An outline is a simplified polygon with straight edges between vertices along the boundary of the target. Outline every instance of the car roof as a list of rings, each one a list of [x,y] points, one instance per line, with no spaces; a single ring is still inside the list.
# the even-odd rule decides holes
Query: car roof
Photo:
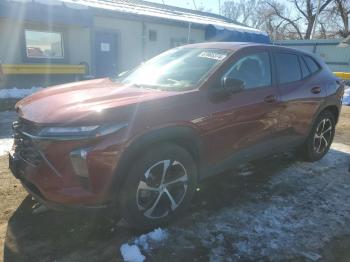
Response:
[[[186,45],[183,47],[190,48],[208,48],[219,49],[230,50],[234,51],[242,48],[248,46],[271,46],[262,44],[247,42],[205,42],[203,43],[198,43]]]
[[[310,56],[320,64],[324,64],[322,60],[317,57],[313,54],[309,52],[302,50],[283,46],[277,45],[248,42],[202,42],[204,43],[199,43],[191,44],[183,46],[181,47],[188,48],[198,48],[217,49],[228,50],[232,52],[232,53],[244,48],[251,47],[266,47],[273,50],[284,52],[288,52],[296,54]]]
[[[313,56],[311,53],[296,49],[288,47],[280,46],[281,45],[264,44],[249,42],[206,42],[202,43],[199,43],[191,44],[183,46],[183,47],[188,48],[207,48],[220,49],[227,50],[236,51],[243,48],[250,47],[266,47],[277,50],[282,51],[295,53],[299,53],[311,56]]]

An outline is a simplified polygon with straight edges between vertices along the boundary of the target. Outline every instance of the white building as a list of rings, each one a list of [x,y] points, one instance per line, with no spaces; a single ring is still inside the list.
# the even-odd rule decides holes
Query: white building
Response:
[[[236,24],[230,19],[214,14],[136,0],[122,0],[116,1],[99,0],[1,0],[0,5],[0,58],[5,76],[0,87],[43,85],[74,80],[77,76],[88,75],[95,77],[109,76],[131,68],[161,52],[170,48],[188,43],[211,41],[243,41],[269,43],[269,38],[264,32],[241,25]]]

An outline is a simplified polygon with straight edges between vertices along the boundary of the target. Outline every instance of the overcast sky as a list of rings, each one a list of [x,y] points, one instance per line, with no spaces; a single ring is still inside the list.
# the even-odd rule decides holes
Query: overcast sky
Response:
[[[197,7],[203,6],[207,12],[208,9],[209,10],[214,13],[218,13],[219,7],[219,0],[195,0],[195,5],[196,3]],[[165,4],[170,5],[187,8],[191,9],[195,9],[194,7],[193,0],[163,0]],[[162,3],[162,0],[146,0],[149,1],[158,3]],[[221,0],[221,5],[222,3],[225,0]]]

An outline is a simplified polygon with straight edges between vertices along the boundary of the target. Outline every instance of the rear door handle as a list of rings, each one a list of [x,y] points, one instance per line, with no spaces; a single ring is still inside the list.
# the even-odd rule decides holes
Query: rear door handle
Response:
[[[321,87],[313,87],[311,90],[312,93],[315,94],[319,94],[321,91],[322,90]]]
[[[268,95],[270,96],[266,96],[264,99],[265,102],[268,103],[272,103],[276,102],[277,98],[275,95]]]

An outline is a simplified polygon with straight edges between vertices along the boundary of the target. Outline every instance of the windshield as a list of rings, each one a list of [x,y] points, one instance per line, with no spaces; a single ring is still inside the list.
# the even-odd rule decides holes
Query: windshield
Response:
[[[126,84],[131,84],[136,86],[159,89],[161,90],[178,91],[191,90],[212,70],[226,58],[229,52],[228,50],[195,48],[177,48],[164,53],[148,61],[129,73],[117,79],[117,81]]]

